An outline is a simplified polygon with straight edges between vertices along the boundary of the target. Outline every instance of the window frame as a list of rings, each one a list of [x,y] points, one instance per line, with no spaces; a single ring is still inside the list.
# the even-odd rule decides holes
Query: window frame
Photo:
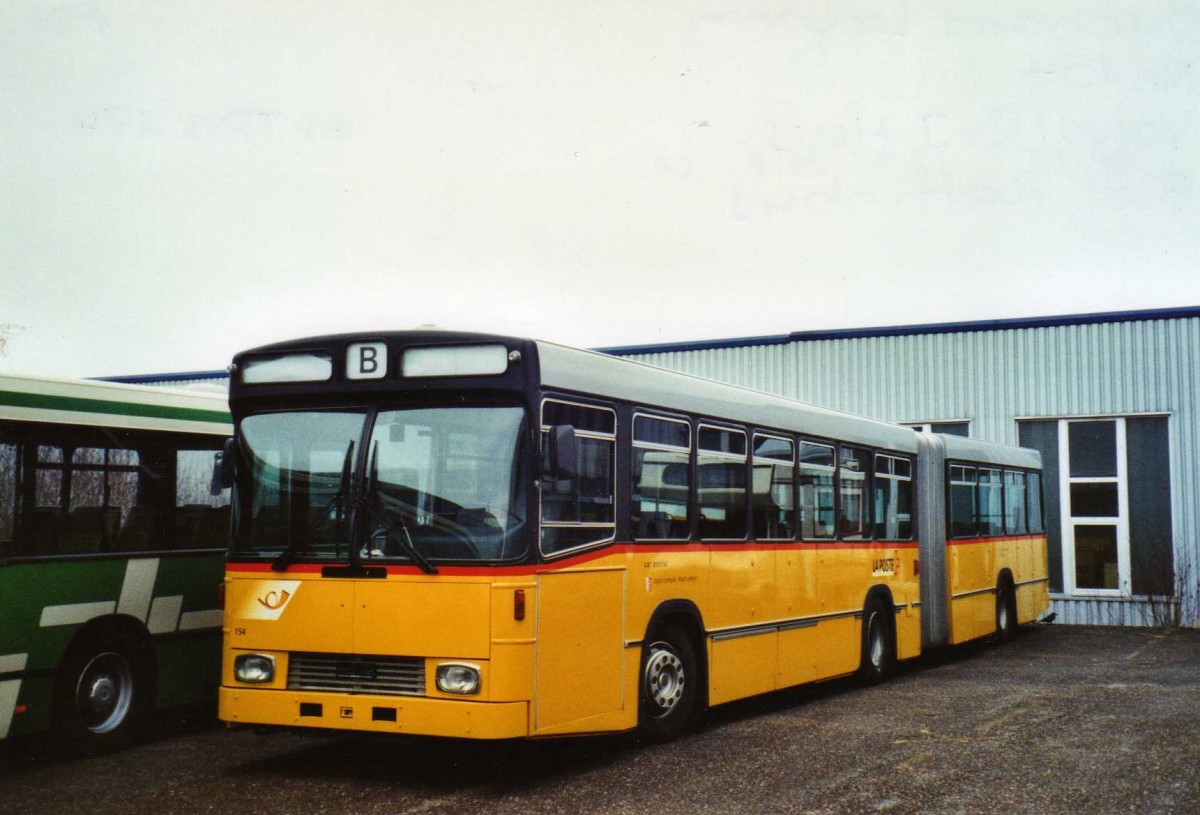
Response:
[[[1129,477],[1125,417],[1081,417],[1058,420],[1059,470],[1059,491],[1064,595],[1104,598],[1124,598],[1132,596],[1132,557],[1130,536]],[[1080,526],[1111,526],[1115,528],[1117,556],[1117,586],[1113,588],[1080,587],[1077,583],[1076,562],[1076,528]],[[1070,473],[1070,452],[1069,425],[1088,422],[1113,422],[1115,436],[1116,476],[1087,476],[1073,477]],[[1117,483],[1118,514],[1114,516],[1074,516],[1071,510],[1071,485],[1089,483]]]
[[[696,513],[695,501],[696,432],[690,417],[659,412],[652,409],[639,407],[633,410],[630,421],[628,471],[624,477],[630,479],[630,492],[622,506],[629,525],[629,534],[634,543],[656,544],[665,542],[674,543],[685,543],[690,541],[694,535]],[[638,536],[634,519],[632,479],[635,468],[634,463],[637,449],[674,453],[685,452],[687,456],[687,468],[689,479],[684,505],[687,513],[685,521],[686,527],[683,535],[676,537],[656,537],[646,538]],[[680,424],[686,427],[688,432],[688,444],[685,448],[651,442],[638,441],[636,437],[636,426],[638,418],[643,418]]]
[[[551,560],[579,552],[612,544],[616,540],[619,511],[619,483],[617,462],[620,432],[620,416],[612,405],[597,405],[556,396],[544,396],[540,403],[538,430],[539,454],[543,451],[542,446],[552,425],[546,425],[546,405],[550,403],[610,413],[614,422],[612,434],[575,429],[576,437],[611,442],[610,473],[611,477],[613,510],[611,522],[546,522],[543,517],[544,491],[537,489],[537,551],[542,558]],[[598,529],[607,528],[611,532],[606,538],[593,540],[567,548],[546,552],[542,545],[542,528],[547,528]]]
[[[806,542],[835,542],[840,539],[838,527],[839,511],[838,454],[839,442],[802,436],[798,436],[796,454],[797,464],[797,539]],[[810,471],[827,472],[831,477],[831,483],[833,502],[830,508],[832,515],[831,534],[823,537],[804,537],[801,516],[802,505],[800,501],[801,477],[806,466]],[[805,444],[826,448],[831,451],[833,464],[829,466],[806,464],[803,461],[800,447]],[[814,527],[820,508],[819,504],[814,504]]]
[[[914,511],[916,506],[915,483],[916,463],[913,457],[883,450],[873,450],[872,467],[871,497],[872,515],[875,503],[876,479],[881,478],[895,482],[909,482],[909,534],[905,537],[878,536],[879,519],[871,518],[872,540],[904,542],[915,540],[917,516]],[[910,470],[907,476],[901,476],[894,473],[881,473],[879,469],[880,458],[906,462]],[[899,527],[899,514],[897,510],[897,526]]]
[[[79,422],[58,423],[41,420],[18,420],[5,417],[0,420],[0,443],[15,448],[15,481],[12,496],[12,538],[4,542],[8,548],[0,547],[0,562],[29,562],[183,556],[226,551],[229,546],[229,513],[234,512],[228,487],[212,503],[182,505],[179,487],[181,453],[219,454],[228,436],[203,432],[193,428],[151,429]],[[56,503],[44,507],[54,511],[53,531],[49,539],[36,535],[26,539],[30,518],[38,509],[38,473],[58,472]],[[98,526],[98,546],[76,547],[71,518],[75,509],[86,508],[118,511],[114,527]],[[147,546],[121,544],[132,517],[121,511],[146,508],[155,513],[154,535]],[[75,476],[84,473],[101,474],[103,504],[74,504]],[[112,474],[137,474],[139,480],[135,503],[126,506],[113,502]],[[181,520],[193,505],[216,511],[215,516],[202,520],[199,529],[181,529]],[[155,479],[167,475],[155,467],[170,466],[165,490],[142,491],[141,477],[150,472]],[[102,462],[76,460],[79,450],[104,450]],[[136,465],[113,460],[113,451],[135,452]],[[59,451],[59,460],[42,460],[41,448]],[[207,532],[224,529],[219,538],[210,539]],[[205,489],[212,478],[206,473],[204,479]]]
[[[696,537],[702,543],[717,543],[744,542],[751,539],[752,527],[750,514],[747,510],[750,501],[751,487],[748,469],[753,451],[749,448],[750,437],[744,428],[718,424],[708,419],[701,419],[697,421],[693,443],[695,476],[695,499]],[[700,516],[703,506],[701,496],[704,489],[702,482],[701,458],[705,456],[740,464],[743,474],[743,486],[741,492],[744,519],[741,536],[704,537]],[[740,435],[743,441],[744,453],[740,454],[705,449],[701,447],[700,437],[703,430],[713,430]]]
[[[1003,489],[1002,502],[1003,527],[1006,535],[1012,537],[1023,537],[1029,535],[1028,471],[1018,468],[1004,467],[1002,474],[1002,485]],[[1010,482],[1016,491],[1017,477],[1019,477],[1019,488],[1022,503],[1020,517],[1023,522],[1024,528],[1019,530],[1011,529],[1009,525],[1014,515],[1010,510]]]
[[[750,515],[750,531],[752,539],[774,542],[793,542],[799,539],[799,521],[798,438],[778,431],[755,429],[750,435],[750,445],[748,452],[750,471],[748,486],[748,494],[751,502]],[[756,464],[768,464],[774,467],[786,463],[779,459],[755,457],[756,440],[760,438],[785,442],[791,447],[791,460],[789,464],[791,496],[790,506],[792,534],[784,537],[758,537],[756,531],[754,477],[754,468]],[[768,496],[774,484],[774,469],[772,469],[772,480],[769,486]]]
[[[835,540],[847,543],[856,544],[874,541],[873,505],[873,478],[874,456],[881,451],[868,445],[851,442],[838,441],[836,445],[835,472]],[[861,518],[863,532],[861,536],[848,537],[842,529],[843,511],[842,469],[843,451],[848,448],[863,453],[867,461],[867,467],[862,472],[862,500],[863,513]]]

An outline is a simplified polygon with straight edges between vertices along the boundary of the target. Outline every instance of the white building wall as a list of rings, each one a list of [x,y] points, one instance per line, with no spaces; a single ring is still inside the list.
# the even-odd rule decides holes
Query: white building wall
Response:
[[[792,341],[775,344],[629,355],[633,359],[702,376],[777,393],[821,405],[889,421],[971,420],[971,437],[1013,445],[1018,441],[1017,419],[1111,415],[1168,414],[1173,526],[1176,568],[1189,570],[1188,593],[1181,597],[1190,625],[1200,625],[1200,415],[1200,318],[1190,317],[1023,328]],[[1146,624],[1151,618],[1145,601],[1055,598],[1054,605],[1062,621],[1095,624]]]

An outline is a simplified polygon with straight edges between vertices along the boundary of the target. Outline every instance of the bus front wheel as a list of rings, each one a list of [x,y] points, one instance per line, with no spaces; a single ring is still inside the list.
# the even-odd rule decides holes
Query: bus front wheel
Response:
[[[64,660],[55,690],[54,711],[57,735],[64,751],[73,755],[105,753],[128,745],[138,737],[149,712],[152,683],[144,651],[134,642],[115,636],[102,636],[85,641],[71,650]]]
[[[699,676],[693,648],[690,639],[678,628],[668,628],[647,639],[649,643],[644,647],[640,677],[639,736],[647,741],[658,742],[670,740],[683,733],[695,715]]]

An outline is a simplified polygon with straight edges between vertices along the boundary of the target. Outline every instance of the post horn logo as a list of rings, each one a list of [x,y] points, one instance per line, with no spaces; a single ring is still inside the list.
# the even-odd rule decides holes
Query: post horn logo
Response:
[[[280,611],[286,604],[292,594],[286,590],[272,591],[267,592],[265,596],[257,598],[258,602],[267,609],[273,611]]]

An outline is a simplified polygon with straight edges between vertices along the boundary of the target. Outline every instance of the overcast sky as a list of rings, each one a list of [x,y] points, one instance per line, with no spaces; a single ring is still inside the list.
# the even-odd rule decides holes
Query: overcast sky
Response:
[[[1,370],[88,375],[215,369],[244,347],[311,334],[427,324],[528,335],[589,347],[782,333],[801,330],[1200,305],[1200,5],[1194,2],[722,2],[643,0],[635,2],[32,2],[4,0],[0,5],[0,303]]]

